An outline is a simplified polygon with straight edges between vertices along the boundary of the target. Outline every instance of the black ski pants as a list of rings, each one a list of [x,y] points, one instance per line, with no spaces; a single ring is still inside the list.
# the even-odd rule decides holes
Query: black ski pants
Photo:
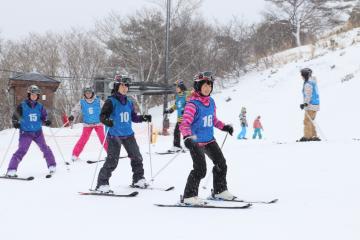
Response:
[[[213,172],[213,185],[214,193],[216,194],[221,192],[227,190],[227,183],[226,179],[227,169],[226,161],[219,146],[216,141],[214,141],[202,147],[197,146],[189,150],[193,161],[193,169],[189,174],[184,192],[184,198],[198,196],[198,190],[201,179],[205,177],[207,172],[206,165],[205,154],[213,161],[214,165],[212,172]]]
[[[174,137],[173,146],[181,148],[180,141],[181,137],[180,134],[179,125],[182,123],[177,122],[174,130]]]
[[[134,136],[131,136],[127,138],[123,139],[119,137],[113,136],[108,136],[107,140],[108,142],[108,150],[106,159],[104,164],[100,171],[98,176],[97,187],[104,185],[109,185],[109,180],[113,172],[116,168],[118,164],[120,153],[121,145],[123,145],[127,152],[130,159],[133,175],[133,183],[137,183],[136,182],[144,177],[143,160],[138,145]]]

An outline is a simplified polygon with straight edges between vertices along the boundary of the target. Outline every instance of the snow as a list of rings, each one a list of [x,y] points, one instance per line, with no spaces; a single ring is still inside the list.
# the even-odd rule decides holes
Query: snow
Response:
[[[155,178],[153,185],[159,187],[175,186],[175,190],[168,192],[141,190],[137,197],[129,199],[78,195],[78,191],[87,191],[91,186],[97,164],[87,165],[85,160],[97,160],[101,147],[94,132],[81,156],[82,161],[72,164],[69,172],[65,168],[61,154],[70,161],[72,149],[81,133],[81,125],[77,125],[72,129],[52,129],[62,149],[59,153],[49,128],[44,127],[45,136],[57,159],[59,169],[53,178],[45,179],[47,171],[45,162],[39,149],[33,144],[17,170],[20,176],[34,176],[35,180],[26,182],[1,179],[0,204],[0,219],[1,239],[154,239],[158,240],[203,239],[265,239],[288,240],[320,239],[335,240],[341,239],[354,240],[360,238],[358,225],[360,221],[360,195],[357,191],[360,186],[358,170],[360,166],[357,158],[360,141],[352,140],[359,137],[359,128],[360,115],[354,103],[359,102],[360,76],[358,58],[360,51],[359,40],[351,44],[358,37],[356,29],[335,39],[345,44],[334,51],[317,47],[321,55],[311,61],[306,48],[297,49],[304,57],[262,72],[253,72],[237,79],[238,83],[213,95],[217,105],[217,116],[226,123],[234,123],[236,136],[240,130],[238,116],[242,106],[246,106],[250,126],[257,115],[261,115],[264,128],[264,140],[238,141],[235,136],[227,138],[223,148],[228,166],[228,189],[240,198],[255,200],[269,200],[279,197],[279,202],[272,205],[256,205],[246,210],[163,208],[155,207],[154,203],[174,203],[179,200],[192,164],[189,153],[181,154],[163,171]],[[295,143],[302,135],[304,113],[300,110],[302,81],[298,73],[301,67],[311,67],[318,80],[321,105],[316,121],[323,133],[321,142]],[[121,159],[110,181],[112,189],[120,193],[132,192],[127,186],[131,183],[131,171],[129,159]],[[163,151],[171,147],[172,136],[159,136],[157,143],[151,146],[152,174],[156,174],[174,155],[155,155],[154,151]],[[17,130],[13,142],[9,143],[15,129],[8,129],[0,132],[0,161],[5,160],[0,170],[4,174],[11,155],[17,148]],[[137,140],[143,155],[146,178],[151,179],[147,123],[134,124]],[[161,126],[161,107],[151,110],[156,128]],[[199,196],[206,198],[209,194],[210,183],[204,190],[205,178],[200,185]],[[221,146],[226,133],[216,130],[216,138]],[[342,82],[345,76],[353,73],[353,78]],[[176,117],[175,112],[170,116],[173,123]],[[252,129],[248,128],[247,136],[251,137]],[[208,174],[213,165],[208,161]],[[233,100],[225,102],[229,96]],[[9,145],[9,153],[4,156]],[[127,155],[123,150],[121,155]]]

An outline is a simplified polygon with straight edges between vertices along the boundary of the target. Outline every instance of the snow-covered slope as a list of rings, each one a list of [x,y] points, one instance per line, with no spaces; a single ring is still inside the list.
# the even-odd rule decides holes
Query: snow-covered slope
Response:
[[[360,115],[356,105],[360,99],[359,61],[360,47],[356,29],[337,39],[345,42],[342,49],[332,51],[318,48],[320,55],[311,61],[306,47],[292,50],[305,57],[282,66],[261,72],[250,73],[238,79],[239,83],[213,95],[216,101],[218,118],[227,123],[233,123],[237,134],[239,130],[238,115],[242,106],[246,106],[250,125],[257,115],[261,115],[265,130],[263,140],[238,141],[235,136],[227,138],[223,149],[228,165],[228,189],[240,198],[255,200],[267,200],[279,197],[279,202],[273,205],[255,205],[248,210],[168,209],[155,207],[153,203],[176,203],[182,193],[192,163],[188,153],[179,155],[170,165],[155,178],[153,185],[159,187],[176,186],[173,192],[141,190],[139,196],[129,199],[86,196],[77,195],[78,191],[85,191],[91,187],[96,167],[85,163],[85,160],[97,160],[101,146],[94,133],[81,156],[82,161],[72,164],[68,172],[64,166],[62,156],[69,160],[74,145],[81,132],[80,126],[70,129],[52,129],[61,148],[60,153],[48,128],[44,128],[48,143],[55,153],[58,164],[58,171],[52,179],[45,179],[46,165],[38,148],[33,144],[17,171],[20,176],[34,176],[36,180],[25,182],[0,179],[0,225],[1,239],[154,239],[158,240],[199,239],[274,239],[278,240],[299,239],[355,240],[360,238],[359,225],[360,219],[359,194],[356,190],[360,188],[358,152],[360,142],[351,139],[360,137]],[[312,67],[319,83],[321,109],[316,120],[326,141],[306,143],[294,143],[302,134],[303,113],[300,109],[302,81],[299,75],[299,68]],[[135,125],[137,139],[143,154],[146,178],[150,180],[174,155],[155,155],[154,151],[162,151],[171,147],[172,136],[159,136],[158,142],[149,149],[146,123]],[[131,171],[129,159],[121,159],[111,179],[111,188],[120,193],[131,192],[127,187],[131,182]],[[5,160],[0,170],[4,174],[11,155],[17,148],[17,131],[8,155],[4,155],[15,129],[0,132],[0,160]],[[155,126],[161,126],[161,107],[152,110]],[[220,145],[224,139],[225,133],[216,130],[216,137]],[[206,198],[209,194],[210,183],[205,191],[201,186],[199,195]],[[208,174],[213,165],[208,161]],[[248,138],[253,130],[249,128]],[[175,122],[175,113],[171,119]],[[150,167],[151,155],[152,173]],[[126,155],[124,150],[121,155]]]

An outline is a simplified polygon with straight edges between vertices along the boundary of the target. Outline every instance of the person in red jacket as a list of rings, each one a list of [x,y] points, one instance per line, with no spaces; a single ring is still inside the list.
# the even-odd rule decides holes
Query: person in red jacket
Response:
[[[258,116],[257,117],[254,121],[253,124],[254,131],[253,135],[253,139],[256,139],[257,136],[259,136],[259,139],[263,139],[262,138],[261,130],[263,130],[262,123],[261,125],[260,118],[262,117]]]

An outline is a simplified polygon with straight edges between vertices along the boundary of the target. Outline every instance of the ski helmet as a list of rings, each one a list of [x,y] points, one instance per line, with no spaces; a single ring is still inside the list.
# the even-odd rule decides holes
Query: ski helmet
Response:
[[[300,72],[302,77],[306,80],[310,80],[309,79],[312,75],[312,70],[309,68],[302,68]]]
[[[215,79],[214,78],[212,74],[212,72],[208,71],[204,72],[201,72],[195,75],[194,80],[194,89],[196,92],[200,92],[201,91],[201,87],[203,84],[207,82],[210,83],[210,84],[213,89],[213,83]],[[211,91],[210,94],[212,91],[211,89]]]
[[[187,89],[185,85],[183,80],[179,79],[180,80],[175,81],[175,86],[180,88],[182,92],[186,91]]]
[[[28,99],[30,99],[30,95],[33,94],[37,94],[38,98],[36,99],[39,99],[41,91],[39,87],[35,85],[32,85],[28,87],[27,91],[28,95]]]
[[[86,95],[87,91],[88,92],[92,94],[90,98],[90,99],[93,98],[95,93],[94,94],[94,89],[90,86],[85,86],[85,88],[83,90],[83,94],[85,98],[87,98]]]
[[[119,88],[120,84],[126,84],[124,85],[128,87],[128,88],[130,87],[131,79],[130,77],[118,75],[115,75],[114,79],[113,88],[113,92],[117,92]]]

